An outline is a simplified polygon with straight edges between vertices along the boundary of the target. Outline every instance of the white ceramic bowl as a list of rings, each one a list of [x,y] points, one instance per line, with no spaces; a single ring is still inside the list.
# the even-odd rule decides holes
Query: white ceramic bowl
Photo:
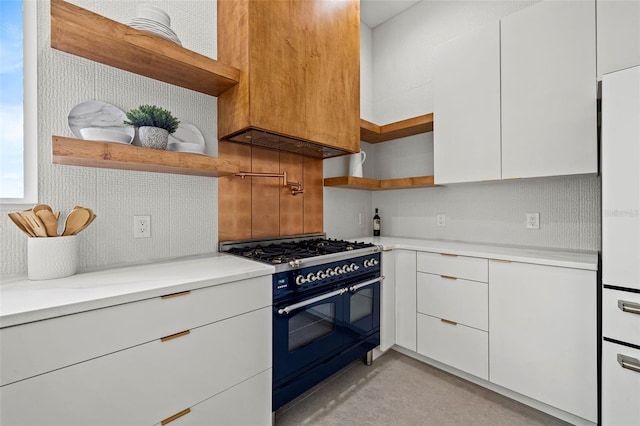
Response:
[[[130,144],[132,140],[132,136],[126,133],[117,131],[100,128],[93,127],[89,127],[80,129],[80,133],[85,140],[105,141],[112,142],[116,142],[126,144]]]
[[[154,5],[150,4],[140,4],[137,8],[137,12],[138,16],[144,18],[152,20],[162,24],[170,28],[170,16],[162,9]]]
[[[202,144],[190,143],[169,143],[168,150],[178,152],[196,153],[201,154],[205,154],[206,146]]]

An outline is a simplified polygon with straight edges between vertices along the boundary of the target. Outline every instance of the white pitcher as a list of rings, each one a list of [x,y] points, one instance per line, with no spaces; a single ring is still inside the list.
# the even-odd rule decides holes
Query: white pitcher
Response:
[[[358,153],[350,155],[349,162],[349,176],[363,177],[363,164],[366,159],[366,154],[363,150]]]

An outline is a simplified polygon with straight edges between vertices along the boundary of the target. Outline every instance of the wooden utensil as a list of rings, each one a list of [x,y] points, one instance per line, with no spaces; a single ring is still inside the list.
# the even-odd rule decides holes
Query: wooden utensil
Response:
[[[49,205],[43,204],[36,204],[31,210],[35,213],[39,212],[37,211],[47,210],[51,212],[53,212],[51,207]]]
[[[93,221],[96,217],[96,216],[90,208],[86,208],[78,206],[77,206],[73,208],[76,209],[83,209],[89,212],[90,216],[89,220],[82,226],[77,230],[75,231],[73,235],[77,234],[89,226]]]
[[[84,227],[91,218],[91,213],[87,209],[83,208],[74,208],[68,215],[65,221],[64,228],[61,236],[66,236],[73,235],[80,231]]]
[[[23,223],[23,219],[21,217],[19,213],[8,213],[8,215],[12,221],[16,224],[17,227],[31,237],[36,237],[35,233],[28,227]]]
[[[47,236],[52,237],[56,237],[58,229],[58,220],[52,211],[46,209],[42,209],[35,212],[36,216],[38,216],[44,224]]]
[[[36,237],[47,237],[47,233],[44,224],[32,210],[26,210],[28,211],[19,212],[20,216],[24,219],[34,233]]]

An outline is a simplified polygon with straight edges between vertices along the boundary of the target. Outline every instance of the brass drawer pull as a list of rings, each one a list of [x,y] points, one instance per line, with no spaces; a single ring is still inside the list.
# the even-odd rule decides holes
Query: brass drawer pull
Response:
[[[444,275],[440,275],[441,277],[442,278],[452,280],[457,280],[458,278],[456,277]]]
[[[384,249],[381,251],[386,252],[390,252],[394,249]]]
[[[167,299],[182,296],[190,294],[190,291],[183,291],[185,292],[181,292],[165,295],[161,296],[161,299]]]
[[[498,259],[490,259],[491,261],[505,263],[510,263],[512,262],[508,260]]]
[[[184,331],[167,336],[160,338],[161,342],[165,342],[170,340],[190,334],[190,330],[185,330],[187,331]]]
[[[624,312],[640,315],[640,304],[628,301],[620,300],[618,300],[618,308]]]
[[[442,322],[452,325],[456,326],[458,323],[448,320],[444,319],[441,319],[441,323]]]
[[[621,354],[617,354],[617,360],[621,367],[635,372],[640,373],[640,360]]]
[[[188,408],[184,410],[165,419],[161,421],[161,425],[164,426],[169,423],[185,415],[190,413],[190,408]]]
[[[457,257],[458,256],[457,254],[441,253],[439,253],[443,256]]]

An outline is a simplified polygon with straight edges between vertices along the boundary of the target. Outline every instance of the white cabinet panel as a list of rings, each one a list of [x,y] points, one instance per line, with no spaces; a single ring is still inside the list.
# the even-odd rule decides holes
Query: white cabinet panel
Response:
[[[602,335],[605,337],[633,344],[640,346],[640,293],[635,293],[604,288],[602,299]]]
[[[450,276],[464,279],[484,282],[488,282],[488,260],[486,259],[437,253],[419,252],[417,255],[417,271],[422,272]]]
[[[502,125],[502,175],[504,179],[512,178],[593,173],[597,172],[596,107],[595,0],[570,1],[558,0],[546,0],[506,17],[501,21]]]
[[[440,46],[434,51],[434,115],[437,121],[434,131],[434,172],[436,184],[440,184],[501,179],[500,146],[500,35],[499,21],[488,26],[464,35]]]
[[[484,379],[488,379],[488,340],[487,333],[482,331],[459,324],[444,323],[441,319],[418,313],[418,339],[417,352],[423,355]]]
[[[271,425],[271,376],[271,370],[268,370],[190,408],[189,413],[171,422],[171,426],[244,426]],[[247,404],[251,404],[251,409],[247,409]]]
[[[71,315],[0,329],[0,364],[2,385],[147,342],[235,315],[271,305],[271,276],[265,276],[244,281],[231,283],[195,290],[188,294],[164,299],[159,297]]]
[[[417,280],[417,312],[448,320],[486,331],[488,330],[488,285],[484,283],[459,279],[444,278],[438,275],[418,273]]]
[[[191,330],[191,334],[162,342],[158,340],[8,385],[0,388],[2,404],[0,423],[4,425],[92,425],[153,424],[259,373],[271,369],[271,323],[272,313],[269,307]]]
[[[603,274],[602,279],[604,284],[630,288],[640,289],[640,66],[605,75],[602,84],[602,140],[601,144],[602,156],[602,231],[603,241],[602,254]]]
[[[381,317],[380,338],[380,350],[385,351],[395,344],[396,340],[396,306],[395,261],[395,251],[391,250],[384,250],[382,254],[382,268],[381,273],[384,278],[381,285],[381,304],[380,313]]]
[[[617,356],[630,357],[636,366],[640,367],[640,350],[604,341],[602,349],[602,426],[627,426],[640,424],[640,372],[627,368],[623,368],[619,361]]]
[[[597,357],[596,298],[597,280],[595,271],[591,271],[518,263],[506,263],[491,261],[489,265],[490,271],[489,294],[489,319],[490,381],[502,386],[593,422],[597,422]]]
[[[598,77],[601,78],[603,74],[635,66],[640,64],[640,0],[597,0],[597,47]]]
[[[416,350],[416,252],[408,250],[395,250],[396,264],[396,339],[396,344],[414,351]]]

